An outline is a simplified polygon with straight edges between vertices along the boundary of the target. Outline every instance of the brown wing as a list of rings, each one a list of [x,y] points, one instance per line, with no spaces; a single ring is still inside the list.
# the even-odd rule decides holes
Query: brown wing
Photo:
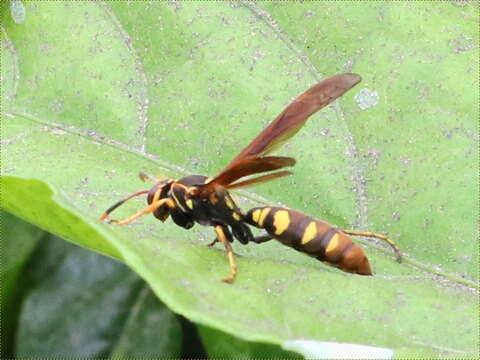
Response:
[[[249,179],[231,184],[226,187],[230,190],[250,186],[264,182],[266,182],[271,181],[275,179],[293,174],[292,172],[288,171],[281,171],[277,172],[261,176],[251,179]]]
[[[243,160],[249,158],[263,156],[273,151],[281,146],[299,130],[310,116],[336,99],[361,81],[361,76],[351,73],[345,73],[332,76],[321,81],[298,97],[268,126],[235,158],[230,163],[222,172],[224,172]]]
[[[288,175],[287,172],[280,172],[260,177],[256,179],[250,179],[236,184],[232,184],[237,180],[244,177],[255,174],[279,169],[285,167],[295,165],[295,159],[288,157],[267,156],[269,157],[258,157],[245,159],[238,162],[227,170],[223,171],[213,179],[206,184],[198,187],[198,194],[206,195],[216,190],[218,186],[229,188],[231,183],[234,188],[242,187],[238,184],[244,184],[241,186],[246,186],[250,184],[271,180],[277,177]]]
[[[303,125],[310,116],[342,95],[361,81],[361,76],[351,73],[345,73],[332,76],[323,80],[298,97],[236,157],[213,180],[198,188],[199,192],[205,195],[214,191],[220,186],[232,189],[251,185],[272,180],[290,174],[288,171],[284,171],[266,175],[234,183],[238,179],[254,174],[275,170],[288,166],[293,166],[295,162],[294,158],[282,157],[263,157],[279,147],[296,133]]]

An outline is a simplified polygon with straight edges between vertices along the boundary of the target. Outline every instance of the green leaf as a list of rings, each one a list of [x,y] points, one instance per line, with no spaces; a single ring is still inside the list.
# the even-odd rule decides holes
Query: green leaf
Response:
[[[13,177],[4,177],[2,180],[2,188],[6,193],[3,199],[3,206],[12,213],[43,228],[48,231],[82,246],[93,249],[101,253],[121,260],[121,256],[117,249],[109,243],[107,239],[102,233],[103,229],[97,226],[98,230],[90,226],[86,220],[88,216],[77,209],[69,201],[59,194],[54,195],[51,189],[46,187],[44,183],[38,180],[29,180]]]
[[[454,3],[436,4],[429,2],[401,2],[396,4],[374,3],[366,5],[345,1],[340,5],[336,3],[288,7],[266,2],[268,13],[288,35],[293,44],[307,44],[301,47],[313,67],[328,74],[338,71],[334,64],[350,64],[355,72],[363,75],[363,81],[353,92],[369,89],[378,93],[379,103],[365,110],[348,110],[344,115],[346,135],[353,137],[352,172],[364,186],[360,188],[356,182],[358,214],[369,219],[357,219],[362,227],[371,224],[377,229],[388,231],[397,238],[403,250],[426,263],[435,264],[448,271],[463,274],[478,281],[478,248],[475,235],[478,227],[471,214],[479,214],[478,189],[476,185],[478,177],[478,106],[471,106],[479,102],[478,50],[479,33],[474,20],[478,18],[474,5],[458,6]],[[337,61],[329,63],[324,60],[329,57],[336,57]],[[303,29],[311,29],[307,35]]]
[[[28,269],[23,275],[30,286],[24,298],[18,328],[16,347],[16,358],[54,358],[67,357],[90,358],[138,358],[143,357],[156,358],[179,357],[181,342],[181,330],[177,317],[160,303],[146,284],[123,264],[61,241],[57,238],[51,236],[42,242]]]
[[[478,152],[478,85],[475,47],[478,42],[475,5],[425,2],[308,2],[304,3],[132,2],[85,3],[25,2],[27,18],[20,25],[6,19],[2,36],[2,202],[6,210],[66,239],[124,261],[150,284],[157,295],[173,310],[201,324],[231,334],[243,340],[289,346],[304,341],[361,344],[393,350],[396,357],[472,356],[478,349],[477,289],[478,269],[477,225],[472,214],[479,212],[477,178]],[[190,232],[148,216],[123,228],[98,223],[98,218],[107,208],[126,195],[150,186],[135,179],[138,171],[176,178],[194,173],[214,175],[294,97],[326,75],[347,70],[362,74],[363,82],[334,105],[314,116],[280,154],[296,157],[295,175],[239,193],[242,209],[261,204],[284,204],[342,227],[360,227],[377,232],[388,231],[406,255],[403,265],[394,262],[390,249],[362,240],[376,276],[368,278],[344,274],[272,241],[262,245],[235,246],[240,274],[232,287],[219,282],[229,272],[224,250],[204,246],[214,238],[211,229],[195,226]],[[144,199],[129,201],[113,214],[122,219],[144,207]],[[311,349],[304,348],[301,353],[308,357]]]
[[[42,230],[7,213],[0,211],[0,232],[1,236],[0,251],[2,258],[0,265],[1,293],[1,326],[2,358],[13,358],[13,335],[15,332],[17,317],[19,311],[22,294],[24,290],[24,285],[21,281],[21,275],[28,261],[38,242],[45,234]]]
[[[282,349],[274,345],[266,343],[247,342],[239,339],[233,336],[205,326],[199,326],[198,328],[204,347],[205,347],[209,357],[213,359],[220,358],[251,359],[255,359],[259,358],[266,359],[298,359],[299,355],[295,353],[282,350]]]

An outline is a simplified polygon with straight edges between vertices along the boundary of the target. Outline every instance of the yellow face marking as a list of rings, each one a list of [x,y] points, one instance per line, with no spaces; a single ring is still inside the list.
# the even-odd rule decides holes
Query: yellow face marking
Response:
[[[254,211],[252,215],[252,220],[256,223],[258,224],[261,213],[261,211],[262,210],[258,209]]]
[[[186,200],[186,205],[191,209],[193,209],[193,201],[191,199],[187,199],[189,200]]]
[[[279,210],[281,211],[277,211],[274,215],[274,220],[275,234],[278,235],[282,234],[288,227],[290,223],[290,220],[288,211],[284,210]]]
[[[266,207],[261,210],[261,213],[258,221],[258,225],[262,227],[265,219],[269,213],[271,209],[270,207]]]
[[[240,221],[241,218],[239,214],[235,212],[234,211],[233,215],[232,215],[235,220]]]
[[[186,211],[183,207],[179,200],[175,194],[175,191],[172,191],[172,195],[175,201],[175,202],[182,211],[186,212]]]
[[[311,221],[309,225],[306,228],[303,235],[301,240],[301,244],[305,244],[314,239],[317,233],[317,230],[315,221]]]
[[[337,234],[335,234],[331,239],[324,253],[328,255],[328,253],[334,251],[337,247],[339,243],[339,235]]]

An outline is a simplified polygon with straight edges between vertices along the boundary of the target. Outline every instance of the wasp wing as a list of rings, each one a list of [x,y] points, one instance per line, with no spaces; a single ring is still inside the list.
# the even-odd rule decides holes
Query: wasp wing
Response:
[[[271,181],[275,179],[293,174],[292,172],[288,171],[278,171],[280,172],[276,172],[269,174],[250,179],[248,179],[228,185],[227,188],[229,190],[241,188],[254,185],[265,182]]]
[[[257,157],[244,159],[238,162],[229,168],[223,171],[213,179],[204,185],[200,186],[199,187],[197,192],[205,196],[212,192],[216,191],[219,186],[227,188],[232,187],[236,188],[246,186],[255,182],[261,182],[271,180],[277,177],[288,175],[287,172],[280,172],[267,175],[268,177],[263,176],[258,178],[262,180],[251,179],[243,181],[240,183],[232,184],[236,181],[244,177],[255,174],[275,170],[289,166],[293,166],[295,163],[295,159],[288,157],[269,156],[265,157]]]
[[[264,156],[281,146],[299,130],[310,116],[336,99],[361,81],[361,76],[351,73],[333,75],[321,81],[299,96],[236,157],[212,180],[198,189],[205,195],[214,191],[219,186],[232,189],[251,185],[272,180],[279,177],[291,174],[285,171],[245,180],[234,184],[236,180],[253,174],[275,170],[288,166],[293,166],[295,162],[294,158],[284,157]]]
[[[298,132],[310,116],[336,99],[361,81],[361,76],[351,73],[345,73],[332,76],[321,81],[299,96],[269,125],[238,155],[233,159],[223,172],[231,168],[236,164],[245,159],[264,156],[280,147],[297,132]]]

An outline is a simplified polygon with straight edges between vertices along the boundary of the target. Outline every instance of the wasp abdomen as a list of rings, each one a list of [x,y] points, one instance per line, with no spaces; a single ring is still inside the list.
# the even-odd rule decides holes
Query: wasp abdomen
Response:
[[[339,230],[333,227],[329,224],[296,211],[278,207],[262,207],[251,209],[245,216],[245,221],[251,225],[260,228],[265,229],[270,236],[283,244],[300,251],[347,272],[355,273],[363,275],[372,275],[368,260],[360,247],[355,244],[349,237]]]

